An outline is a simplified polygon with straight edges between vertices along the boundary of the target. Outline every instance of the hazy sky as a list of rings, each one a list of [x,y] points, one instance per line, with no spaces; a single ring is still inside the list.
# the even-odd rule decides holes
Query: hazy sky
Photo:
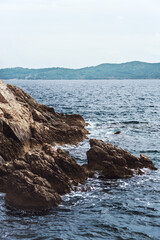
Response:
[[[117,63],[137,60],[151,62],[160,62],[160,0],[0,0],[0,68],[20,66],[37,68],[42,67],[50,67],[55,66],[62,67],[71,67],[75,68],[113,62]]]

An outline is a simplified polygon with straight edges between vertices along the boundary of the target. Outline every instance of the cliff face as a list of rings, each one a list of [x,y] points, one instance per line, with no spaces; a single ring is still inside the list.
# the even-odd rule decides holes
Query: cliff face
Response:
[[[4,84],[2,80],[0,82],[0,155],[6,162],[20,156],[30,149],[41,147],[42,143],[59,144],[76,144],[86,138],[87,130],[84,128],[86,124],[83,118],[79,115],[66,115],[60,114],[55,112],[53,108],[50,108],[44,105],[39,104],[30,96],[22,90],[15,86],[9,85]]]

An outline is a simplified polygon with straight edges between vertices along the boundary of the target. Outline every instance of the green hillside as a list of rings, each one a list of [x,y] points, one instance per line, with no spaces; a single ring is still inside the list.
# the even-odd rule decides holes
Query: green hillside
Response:
[[[0,69],[0,79],[160,79],[160,63],[148,63],[136,61],[132,62],[131,62],[119,64],[109,64],[107,63],[92,67],[88,67],[79,69],[55,68],[51,68],[31,69],[18,67],[16,68],[10,68]]]

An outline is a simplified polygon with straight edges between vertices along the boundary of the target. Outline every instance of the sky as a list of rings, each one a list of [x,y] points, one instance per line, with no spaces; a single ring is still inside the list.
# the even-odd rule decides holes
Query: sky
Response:
[[[103,63],[119,63],[131,61],[160,62],[160,0],[0,0],[0,68],[13,67],[41,68],[46,67],[56,67],[79,68],[89,66],[94,66]]]

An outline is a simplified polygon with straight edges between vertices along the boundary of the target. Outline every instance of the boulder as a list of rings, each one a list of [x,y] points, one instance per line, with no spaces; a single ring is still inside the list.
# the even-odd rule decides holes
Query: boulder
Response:
[[[110,179],[114,179],[131,177],[135,173],[135,169],[137,173],[141,174],[143,172],[139,169],[145,168],[148,168],[154,170],[156,170],[156,168],[150,159],[144,155],[140,155],[140,158],[131,154],[125,150],[122,149],[112,144],[103,142],[102,140],[90,139],[90,144],[91,148],[87,152],[88,166],[86,167],[90,170],[99,170],[101,177],[104,177]]]
[[[82,167],[77,164],[74,159],[70,156],[63,150],[59,149],[55,150],[52,146],[45,143],[41,151],[38,150],[34,150],[25,154],[23,158],[16,159],[10,163],[6,162],[0,166],[0,174],[3,181],[1,181],[1,191],[6,192],[6,203],[12,206],[20,208],[35,208],[57,206],[61,201],[61,194],[69,193],[72,189],[74,184],[82,183],[87,179],[86,175]]]
[[[61,198],[57,192],[53,189],[51,185],[46,179],[42,178],[35,174],[27,170],[20,170],[22,171],[16,170],[18,171],[14,171],[9,177],[8,180],[7,189],[7,193],[5,199],[7,204],[10,206],[22,209],[28,209],[47,208],[55,206],[56,206],[61,202]]]

